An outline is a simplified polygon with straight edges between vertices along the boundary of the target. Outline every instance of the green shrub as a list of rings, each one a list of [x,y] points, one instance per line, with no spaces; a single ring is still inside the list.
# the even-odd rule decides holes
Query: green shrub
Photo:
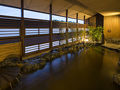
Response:
[[[103,27],[88,27],[89,29],[88,34],[90,39],[94,42],[96,41],[97,42],[101,41],[102,37],[102,35]]]

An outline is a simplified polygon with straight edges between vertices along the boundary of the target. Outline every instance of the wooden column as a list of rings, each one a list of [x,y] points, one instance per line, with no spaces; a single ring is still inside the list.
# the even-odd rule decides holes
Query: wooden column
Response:
[[[68,44],[68,8],[66,11],[66,44]]]
[[[21,0],[21,22],[20,33],[21,47],[21,54],[20,52],[21,55],[20,56],[22,61],[22,58],[25,54],[25,48],[24,41],[25,33],[24,20],[24,0]]]
[[[85,19],[85,14],[84,17],[84,24],[86,24]]]
[[[85,16],[84,17],[84,40],[86,35],[86,31],[85,28],[86,30],[86,25]]]
[[[38,35],[40,35],[40,28],[38,26]],[[38,51],[40,51],[40,44],[38,42]]]
[[[76,13],[76,28],[77,32],[76,30],[77,34],[77,42],[78,40],[78,13]]]
[[[49,31],[50,35],[49,33],[50,37],[50,49],[52,49],[52,37],[53,33],[52,26],[52,2],[50,5],[50,20],[49,29],[50,33]]]

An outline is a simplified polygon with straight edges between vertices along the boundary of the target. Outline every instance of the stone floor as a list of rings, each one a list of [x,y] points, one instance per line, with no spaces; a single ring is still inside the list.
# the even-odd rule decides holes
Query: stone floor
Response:
[[[120,51],[120,45],[110,43],[107,43],[103,44],[103,46],[109,48],[114,49]]]

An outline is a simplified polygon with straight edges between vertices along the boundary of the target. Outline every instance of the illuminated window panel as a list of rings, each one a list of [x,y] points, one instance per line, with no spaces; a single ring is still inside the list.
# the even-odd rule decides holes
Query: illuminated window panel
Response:
[[[39,46],[41,51],[42,50],[50,48],[49,47],[49,43],[43,43],[45,44],[40,44]]]
[[[62,28],[61,30],[60,28],[60,33],[66,33],[66,28]]]
[[[84,28],[80,29],[83,30],[84,30]]]
[[[20,11],[21,13],[20,9],[15,8],[11,7],[4,6],[0,5],[0,15],[11,16],[20,17]]]
[[[55,46],[59,46],[60,41],[59,43],[59,41],[54,41],[53,44],[53,48]]]
[[[72,38],[68,39],[69,44],[71,41],[72,43]]]
[[[53,28],[53,33],[55,34],[60,33],[60,32],[59,28]]]
[[[84,21],[82,20],[78,20],[78,23],[83,24],[84,24]]]
[[[72,29],[70,28],[69,27],[68,32],[72,32]]]
[[[40,28],[39,34],[49,34],[49,28]]]
[[[66,44],[66,40],[61,40],[60,43],[60,45],[62,45]]]
[[[75,28],[73,28],[73,32],[77,32],[77,29]]]
[[[26,30],[26,35],[38,35],[38,28],[26,28],[26,29],[25,32]]]
[[[83,37],[78,37],[78,40],[81,40],[82,38]]]
[[[21,16],[20,12],[21,14],[21,10],[20,9],[7,6],[4,6],[0,5],[0,15],[10,16],[19,17]],[[24,17],[27,18],[39,19],[42,20],[40,19],[45,20],[49,20],[49,14],[38,12],[28,10],[24,10]],[[52,19],[56,21],[56,20],[59,21],[66,22],[66,17],[54,15],[52,15]],[[67,19],[69,20],[67,21],[76,23],[76,19],[70,18]],[[78,20],[78,23],[83,24],[84,24],[84,21],[82,20]]]
[[[73,41],[77,41],[77,39],[75,38],[73,38]]]
[[[66,22],[66,17],[54,15],[52,15],[52,20],[59,21]]]
[[[29,46],[25,47],[25,53],[28,53],[38,51],[38,45],[31,45],[33,46]]]
[[[49,20],[49,14],[38,12],[28,10],[24,10],[24,17],[26,18],[30,18],[43,20]]]
[[[78,28],[78,32],[80,32],[82,29],[83,28]]]
[[[0,29],[0,37],[13,37],[21,35],[19,33],[19,29]]]
[[[87,31],[89,31],[89,28],[84,29]]]
[[[76,23],[76,19],[70,18],[68,18],[68,22]]]

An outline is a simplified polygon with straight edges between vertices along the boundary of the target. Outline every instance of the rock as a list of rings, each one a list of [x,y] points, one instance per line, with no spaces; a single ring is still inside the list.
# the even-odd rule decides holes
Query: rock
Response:
[[[24,73],[30,73],[35,71],[39,69],[41,69],[45,66],[46,62],[45,60],[37,59],[35,60],[26,60],[26,62],[23,66],[22,68],[21,66],[21,72]]]
[[[113,77],[113,81],[117,84],[120,85],[120,74],[115,74]]]
[[[10,87],[12,88],[13,83],[19,75],[20,69],[17,67],[5,67],[3,68],[4,67],[0,68],[0,86],[1,90],[4,90]]]
[[[14,55],[10,55],[8,56],[1,62],[0,63],[0,67],[9,67],[7,66],[12,67],[18,66],[16,65],[21,62],[20,61],[20,60],[18,56]]]

